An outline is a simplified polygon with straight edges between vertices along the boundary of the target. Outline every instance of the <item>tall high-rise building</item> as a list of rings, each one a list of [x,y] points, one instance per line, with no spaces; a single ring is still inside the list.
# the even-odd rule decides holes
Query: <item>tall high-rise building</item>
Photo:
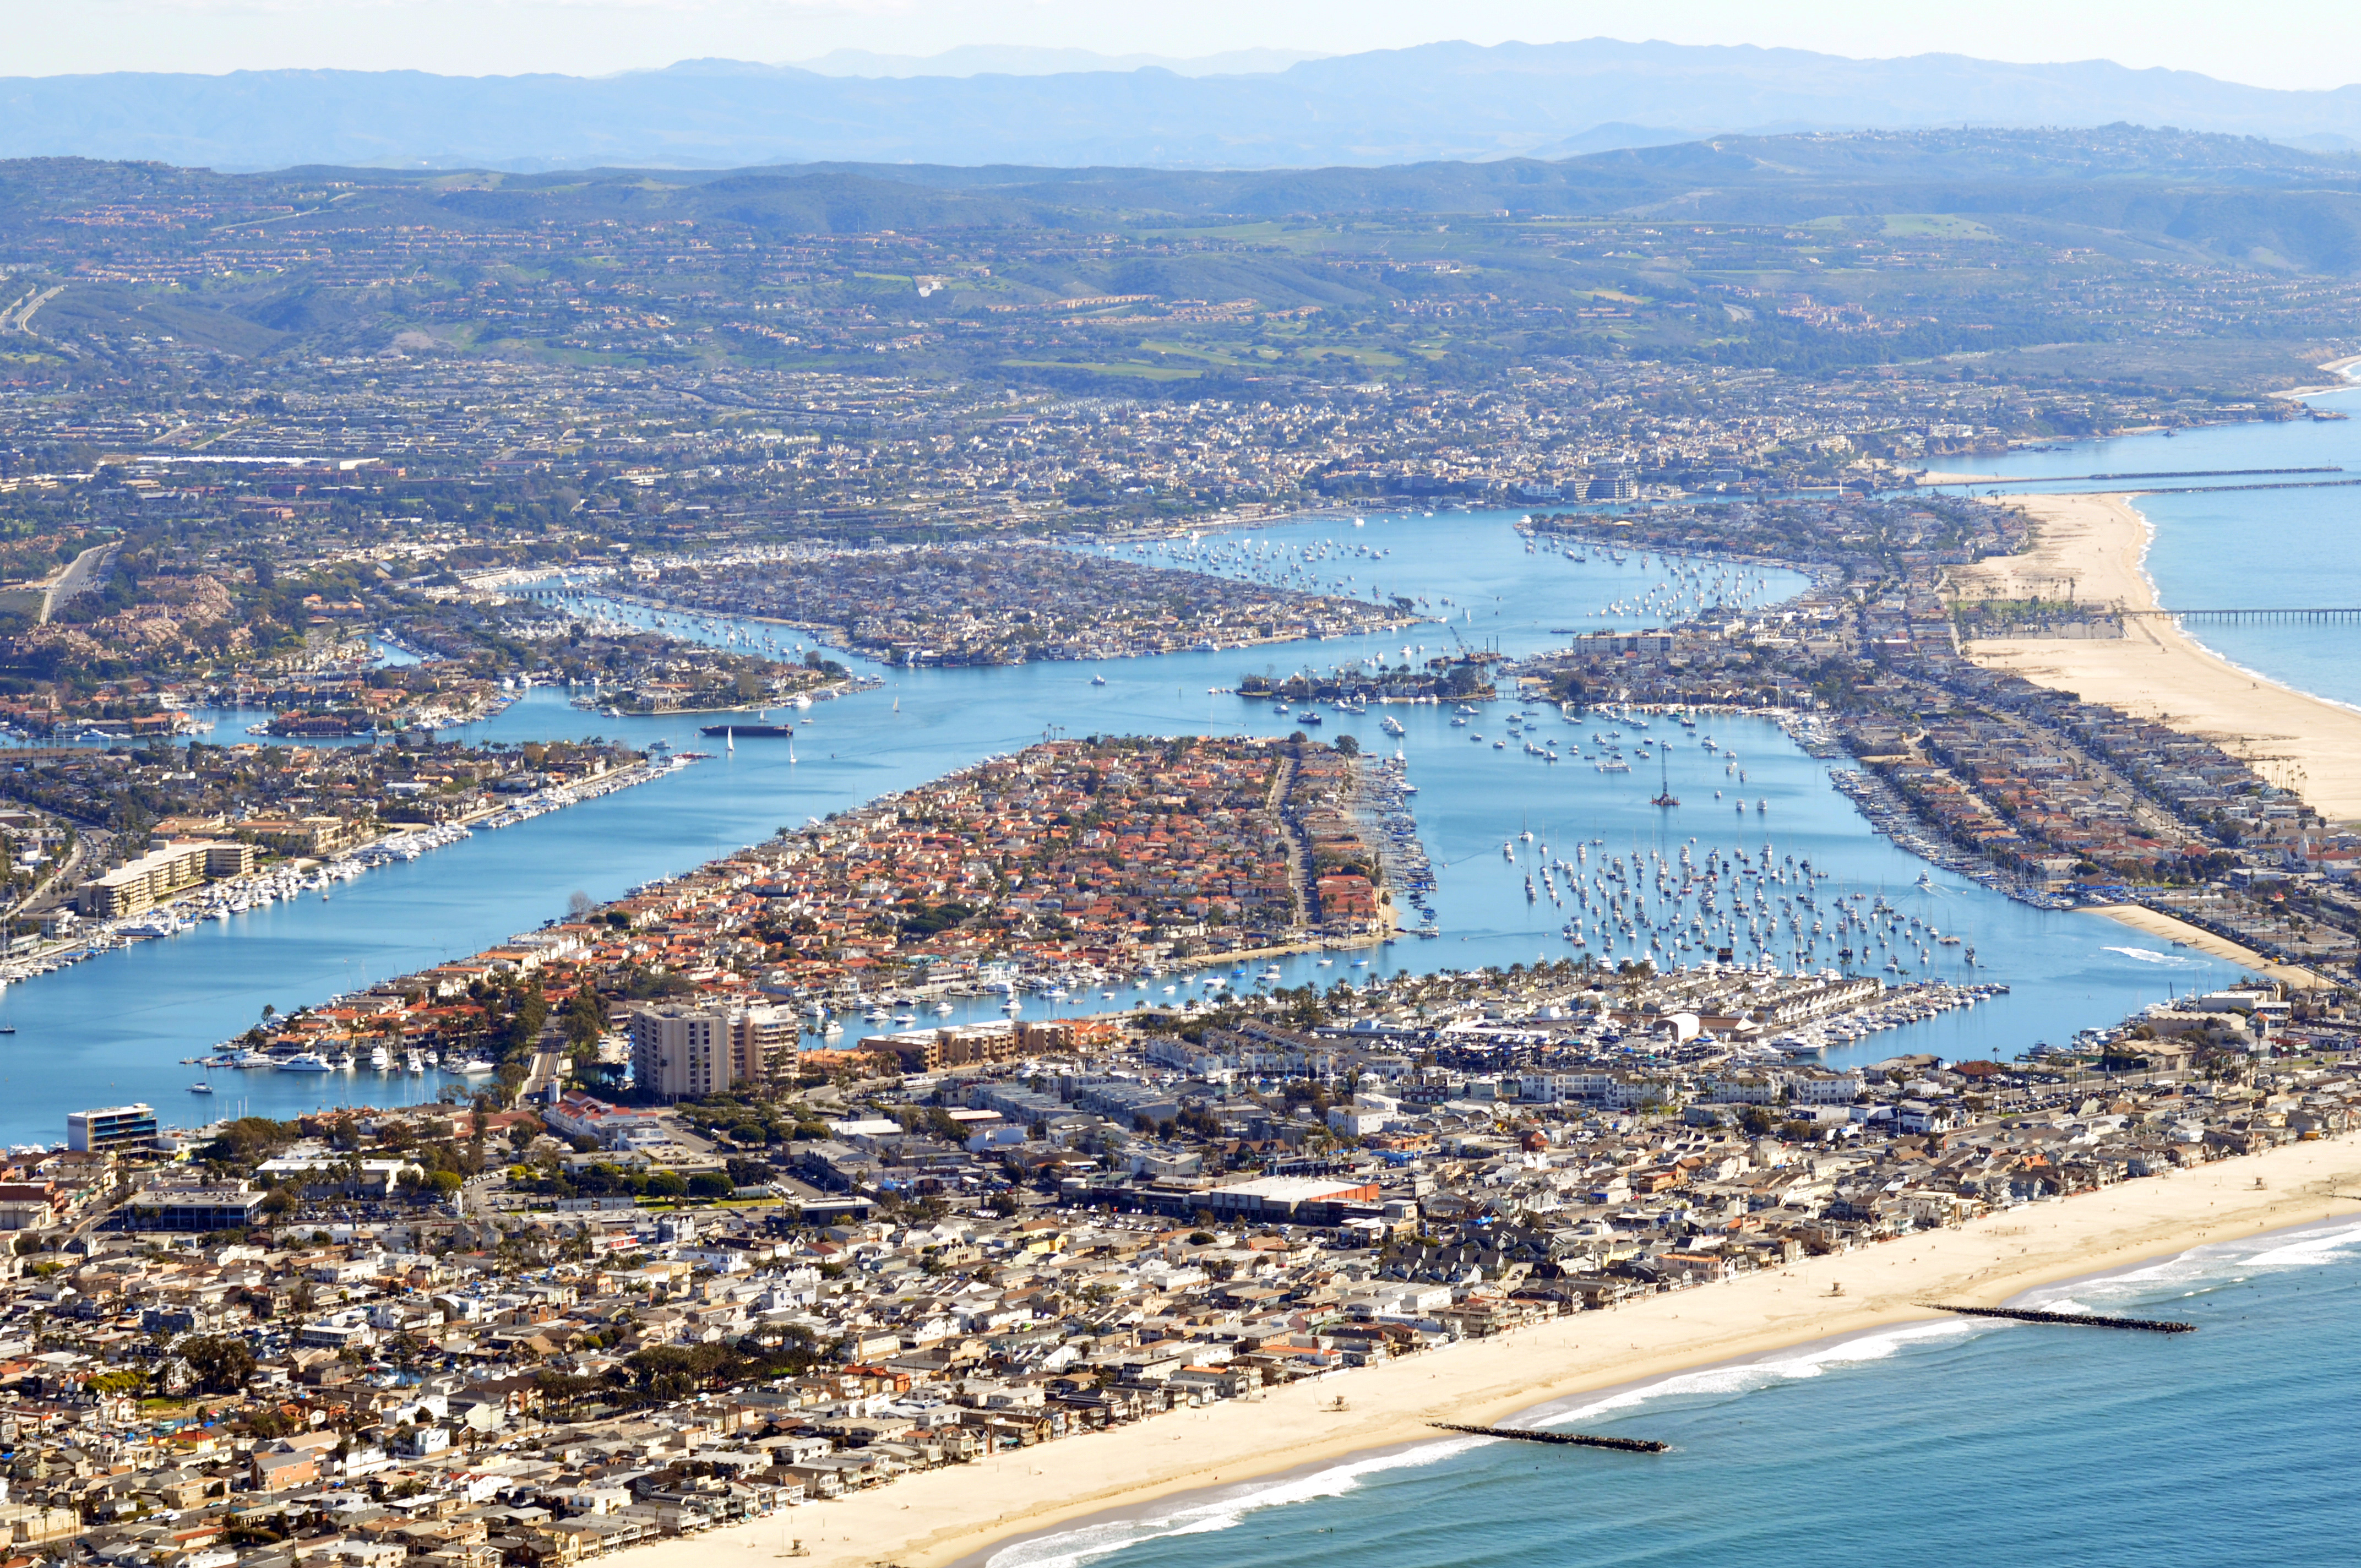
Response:
[[[697,1099],[748,1084],[762,1084],[793,1069],[796,1033],[792,1014],[778,1008],[670,1003],[633,1008],[630,1019],[633,1080],[642,1091],[665,1100]]]

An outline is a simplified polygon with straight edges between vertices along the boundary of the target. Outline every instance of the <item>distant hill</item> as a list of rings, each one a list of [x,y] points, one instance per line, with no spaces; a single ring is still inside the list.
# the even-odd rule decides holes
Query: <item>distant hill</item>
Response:
[[[840,49],[821,57],[789,63],[828,77],[962,77],[988,73],[1034,75],[1163,69],[1183,76],[1276,72],[1301,60],[1328,58],[1315,51],[1255,48],[1192,58],[1137,54],[1108,56],[1086,49],[994,46],[966,46],[923,57],[882,54],[862,49]]]
[[[246,170],[316,164],[530,170],[608,166],[718,168],[816,161],[1238,169],[1357,166],[1576,154],[1719,134],[1960,126],[2089,127],[2120,121],[2258,137],[2323,151],[2361,146],[2361,86],[2305,93],[2251,88],[2186,71],[2128,69],[2104,61],[2023,66],[1946,54],[1868,61],[1804,51],[1592,40],[1544,45],[1448,43],[1299,61],[1284,69],[1184,75],[1165,68],[912,75],[989,66],[993,51],[962,51],[930,61],[876,56],[864,76],[712,60],[599,80],[551,75],[470,78],[403,71],[255,71],[216,76],[136,73],[0,79],[0,157],[82,156]],[[1026,50],[1005,62],[1030,70],[1060,63]],[[831,72],[863,61],[819,61]]]
[[[560,172],[456,171],[302,165],[274,174],[236,175],[143,163],[49,159],[0,162],[0,248],[31,256],[92,233],[85,213],[114,204],[191,211],[302,206],[304,232],[370,234],[406,225],[489,230],[686,220],[765,243],[802,235],[1047,230],[1401,216],[1624,217],[1881,230],[1885,219],[1962,218],[2041,247],[2110,244],[2117,238],[2275,269],[2361,274],[2361,156],[2297,149],[2256,138],[2114,126],[2081,130],[1949,129],[1735,137],[1611,149],[1563,159],[1505,159],[1390,166],[1236,170],[832,161],[721,170],[601,168]],[[1210,276],[1151,288],[1178,297],[1271,292]]]

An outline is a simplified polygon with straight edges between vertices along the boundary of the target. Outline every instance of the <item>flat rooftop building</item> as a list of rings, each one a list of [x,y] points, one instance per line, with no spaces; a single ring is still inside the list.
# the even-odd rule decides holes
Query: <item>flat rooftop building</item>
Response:
[[[155,1110],[144,1102],[71,1113],[67,1119],[68,1148],[77,1152],[96,1152],[129,1148],[151,1147],[159,1131]]]
[[[266,1193],[243,1181],[222,1183],[178,1182],[159,1184],[137,1194],[125,1204],[127,1225],[133,1230],[196,1233],[202,1234],[245,1228],[256,1220]]]
[[[1193,1196],[1192,1201],[1222,1218],[1332,1227],[1348,1217],[1346,1206],[1375,1205],[1381,1200],[1378,1184],[1326,1177],[1265,1177],[1226,1185]]]

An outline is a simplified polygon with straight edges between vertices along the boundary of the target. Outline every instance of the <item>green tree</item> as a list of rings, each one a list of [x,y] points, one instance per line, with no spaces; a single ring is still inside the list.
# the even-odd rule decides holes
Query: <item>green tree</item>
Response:
[[[257,1369],[258,1362],[251,1348],[242,1340],[225,1336],[195,1336],[181,1342],[178,1349],[202,1387],[209,1391],[226,1394],[240,1392]]]

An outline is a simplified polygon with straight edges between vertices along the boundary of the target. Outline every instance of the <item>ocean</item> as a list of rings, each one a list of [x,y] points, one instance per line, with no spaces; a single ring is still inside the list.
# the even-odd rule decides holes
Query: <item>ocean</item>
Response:
[[[2031,1292],[2016,1304],[2185,1320],[2202,1332],[2176,1337],[1950,1320],[1813,1345],[1533,1411],[1537,1424],[1669,1442],[1670,1453],[1644,1456],[1455,1438],[1349,1459],[1303,1474],[1169,1500],[1140,1517],[1088,1523],[991,1552],[989,1568],[1297,1568],[1382,1563],[1389,1568],[1480,1568],[1485,1565],[1808,1568],[1894,1561],[1938,1564],[2342,1565],[2356,1559],[2342,1497],[2344,1450],[2360,1383],[2361,1225],[2342,1222],[2204,1247],[2114,1276]],[[2136,503],[2157,529],[2148,565],[2166,606],[2361,607],[2361,553],[2352,547],[2361,487],[2146,495]],[[2247,426],[2092,443],[1973,465],[1978,471],[2026,477],[2145,470],[2336,465],[2361,477],[2361,421]],[[2331,699],[2361,705],[2361,627],[2205,626],[2200,639],[2251,670]],[[2317,400],[2361,413],[2361,393],[2335,393]],[[2183,488],[2245,481],[2188,478]]]
[[[2335,482],[2361,478],[2361,389],[2319,394],[2306,400],[2322,409],[2350,413],[2351,419],[2213,427],[2171,438],[2148,434],[2076,444],[2050,451],[1956,462],[1977,472],[2028,481],[2048,476],[2174,470],[2337,467],[2344,472],[2161,479],[2132,503],[2154,528],[2147,568],[2166,608],[2361,608],[2361,551],[2353,546],[2361,514],[2361,486]],[[2196,623],[2187,630],[2211,650],[2272,680],[2345,705],[2361,705],[2361,626]],[[2060,484],[2062,490],[2123,489],[2127,482],[2083,481]],[[2285,488],[2221,489],[2213,487],[2275,484]]]
[[[1790,1350],[1535,1411],[1526,1423],[1667,1442],[1670,1453],[1646,1456],[1458,1437],[1340,1462],[1307,1474],[1173,1498],[1141,1518],[1094,1522],[1003,1546],[985,1558],[991,1568],[1481,1568],[1486,1565],[1808,1568],[1871,1563],[2113,1565],[2161,1568],[2351,1563],[2355,1550],[2341,1497],[2360,1375],[2361,1224],[2336,1223],[2196,1249],[2123,1274],[2033,1291],[2022,1304],[2187,1321],[2201,1332],[2175,1336],[1948,1320]]]

